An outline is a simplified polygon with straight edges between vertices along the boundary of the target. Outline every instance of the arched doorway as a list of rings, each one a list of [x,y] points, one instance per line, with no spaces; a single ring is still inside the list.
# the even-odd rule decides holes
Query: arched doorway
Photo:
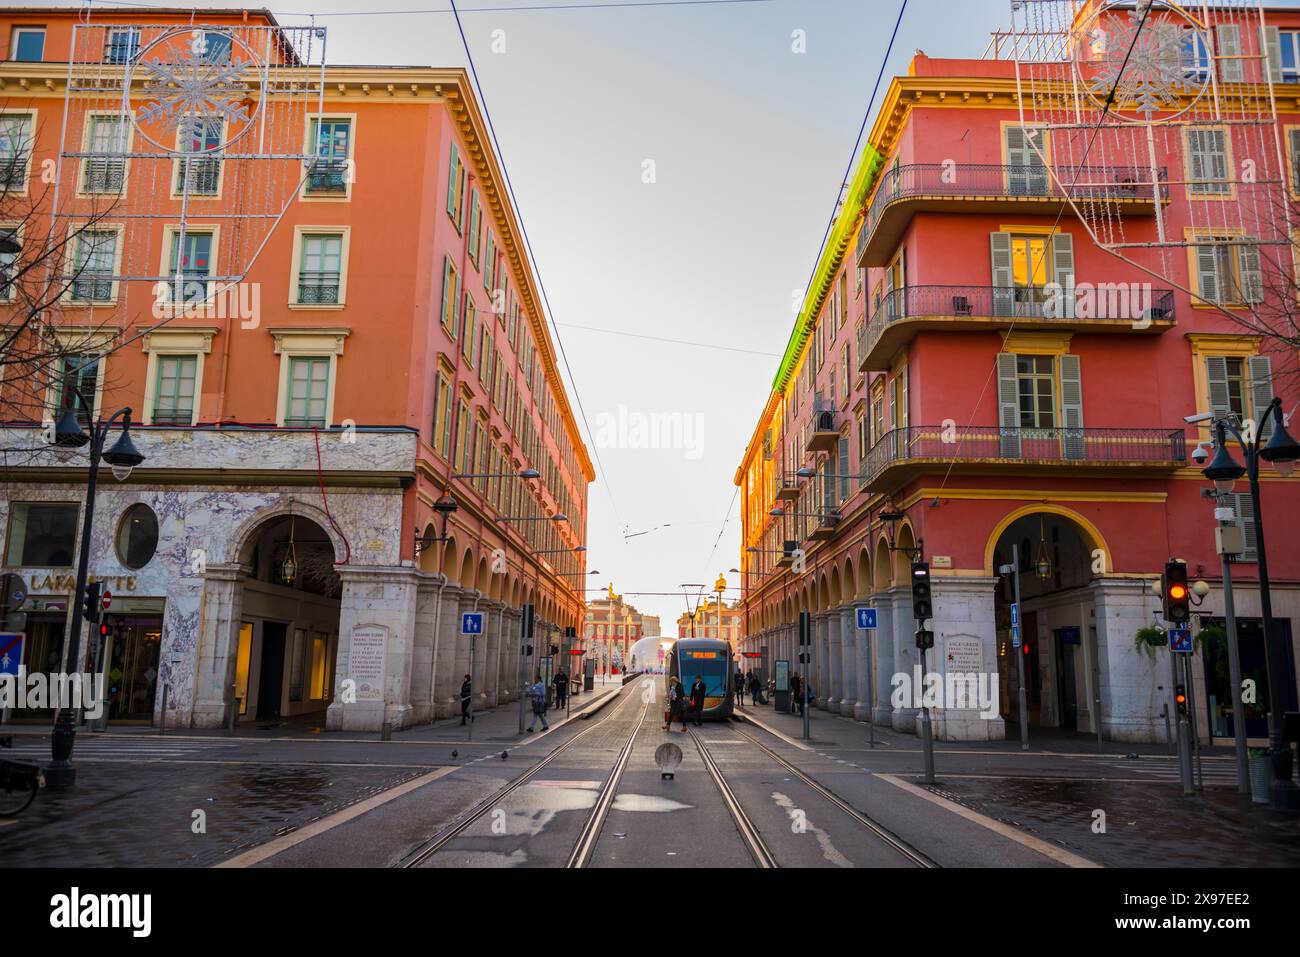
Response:
[[[1094,582],[1108,569],[1108,551],[1097,530],[1081,516],[1052,506],[1029,507],[1007,515],[991,537],[987,548],[989,573],[997,576],[995,605],[1001,713],[1011,722],[1019,722],[1020,663],[1023,667],[1028,725],[1071,731],[1096,730],[1091,726],[1092,703],[1097,686],[1098,636],[1096,624]],[[1012,631],[1012,613],[1017,579],[1020,591],[1018,638]]]
[[[302,514],[286,512],[268,518],[250,532],[238,557],[247,571],[242,581],[241,616],[236,666],[236,693],[239,722],[280,723],[287,719],[324,722],[326,709],[332,699],[339,634],[341,580],[335,568],[335,544],[319,524]]]

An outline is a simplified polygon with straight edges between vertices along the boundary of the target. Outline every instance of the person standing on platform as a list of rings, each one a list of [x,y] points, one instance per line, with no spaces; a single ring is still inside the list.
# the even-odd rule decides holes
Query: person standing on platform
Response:
[[[462,719],[461,726],[465,726],[467,722],[473,720],[470,710],[472,699],[472,691],[471,676],[466,673],[460,691],[460,696],[462,715]]]

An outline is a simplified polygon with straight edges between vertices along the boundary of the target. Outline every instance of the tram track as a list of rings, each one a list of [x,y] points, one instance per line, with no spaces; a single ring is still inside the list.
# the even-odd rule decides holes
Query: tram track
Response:
[[[636,696],[629,696],[589,725],[555,748],[540,761],[521,775],[471,807],[406,856],[399,864],[399,868],[416,868],[423,865],[522,788],[536,780],[543,771],[572,750],[577,744],[620,716]],[[604,823],[631,755],[635,741],[649,710],[649,703],[645,703],[641,715],[615,761],[609,776],[602,785],[595,804],[566,863],[566,867],[585,867],[590,861]]]
[[[918,849],[849,803],[776,752],[753,735],[731,724],[730,729],[753,746],[822,799],[916,867],[937,868],[938,864]],[[693,729],[688,729],[705,765],[722,795],[747,847],[759,867],[779,867],[775,857],[744,810],[702,737]]]

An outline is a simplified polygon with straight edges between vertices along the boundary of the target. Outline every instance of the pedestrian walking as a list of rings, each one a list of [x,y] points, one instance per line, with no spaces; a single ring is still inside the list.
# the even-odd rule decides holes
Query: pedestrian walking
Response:
[[[734,679],[734,684],[735,696],[737,703],[743,705],[743,701],[745,690],[745,681],[743,671],[737,670]]]
[[[472,699],[472,688],[470,675],[466,674],[463,681],[460,691],[460,695],[462,718],[461,726],[465,726],[467,722],[473,720],[470,710]]]
[[[533,733],[536,722],[540,718],[544,731],[549,730],[549,724],[546,716],[547,702],[547,686],[542,680],[540,674],[535,674],[534,682],[528,691],[532,702],[533,718],[528,728],[528,733]]]
[[[555,700],[556,708],[560,710],[564,710],[567,701],[569,677],[563,667],[554,678],[555,690]]]
[[[690,699],[697,727],[702,725],[702,717],[704,708],[705,696],[705,686],[700,676],[696,676],[691,689]]]
[[[760,687],[760,683],[757,674],[751,670],[748,680],[748,689],[751,696],[752,706],[757,707],[759,703]]]
[[[673,721],[681,721],[684,726],[685,722],[683,711],[685,700],[685,692],[679,679],[673,678],[671,682],[669,693],[669,710],[664,730],[670,732]]]
[[[790,680],[790,689],[794,708],[798,709],[798,713],[802,714],[802,707],[803,703],[802,692],[802,684],[800,676],[796,673]]]

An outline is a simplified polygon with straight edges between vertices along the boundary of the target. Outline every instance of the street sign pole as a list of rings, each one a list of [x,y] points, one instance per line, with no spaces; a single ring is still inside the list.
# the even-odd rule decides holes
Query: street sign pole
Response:
[[[467,740],[472,740],[472,733],[474,721],[473,694],[473,688],[472,683],[475,670],[476,640],[475,636],[471,633],[470,640],[469,672],[471,677],[471,692],[468,707]]]
[[[868,688],[868,694],[867,698],[869,706],[868,724],[869,728],[869,745],[873,750],[875,745],[874,728],[875,700],[875,689],[873,677],[873,661],[874,655],[873,640],[875,636],[876,622],[875,608],[867,609],[858,609],[858,626],[862,633],[862,639],[866,644],[866,677]]]
[[[1025,681],[1024,654],[1021,648],[1022,641],[1020,627],[1021,594],[1018,544],[1013,542],[1012,551],[1015,601],[1013,607],[1012,631],[1013,635],[1013,649],[1017,662],[1018,690],[1018,712],[1022,750],[1028,751],[1027,692]]]
[[[527,655],[528,645],[532,638],[534,615],[534,606],[530,604],[523,604],[521,611],[521,634],[520,655],[517,674],[520,681],[520,702],[518,718],[518,731],[521,736],[525,731],[525,706],[527,695],[526,678],[523,674],[523,668]]]
[[[925,783],[933,785],[935,781],[934,774],[934,757],[932,731],[930,711],[923,697],[921,710],[924,751]],[[926,675],[926,647],[920,647],[920,660],[922,675]],[[924,622],[920,622],[919,627],[924,630]]]
[[[1242,680],[1235,612],[1230,554],[1225,551],[1222,557],[1222,572],[1225,620],[1232,691],[1230,701],[1232,708],[1238,791],[1244,795],[1250,794],[1250,789],[1244,714],[1244,706],[1242,700]]]

